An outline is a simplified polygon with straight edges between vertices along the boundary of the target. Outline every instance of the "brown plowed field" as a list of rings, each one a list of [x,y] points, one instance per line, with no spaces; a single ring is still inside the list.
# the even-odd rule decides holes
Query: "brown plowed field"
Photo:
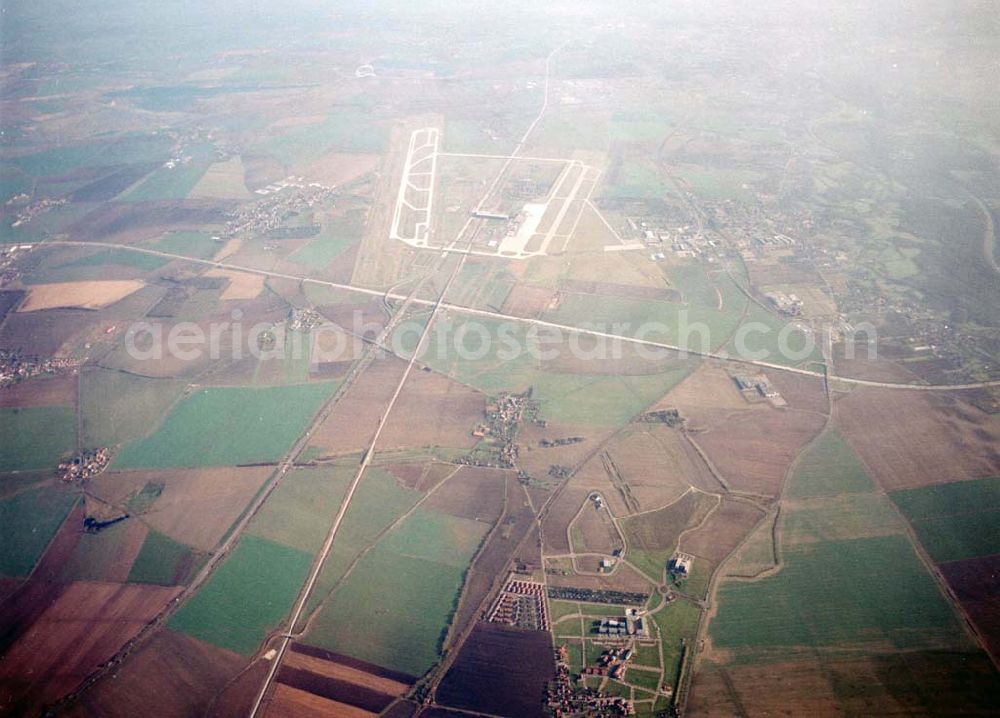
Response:
[[[29,314],[15,313],[8,316],[0,329],[0,349],[11,350],[19,350],[40,355],[53,355],[67,342],[88,330],[100,321],[100,313],[86,310],[48,310]]]
[[[423,463],[410,463],[390,464],[382,467],[395,478],[402,486],[422,492],[426,492],[455,472],[456,467],[451,464],[434,461],[428,461]]]
[[[399,696],[405,694],[411,686],[410,682],[405,682],[382,676],[341,662],[326,660],[320,657],[308,654],[298,650],[292,650],[287,653],[281,667],[307,671],[317,675],[366,687],[381,694],[393,696]]]
[[[493,523],[499,516],[503,508],[505,480],[510,472],[478,467],[463,467],[423,503],[425,508],[440,511],[458,517]]]
[[[395,357],[373,362],[355,381],[339,401],[331,415],[317,428],[311,442],[331,454],[350,453],[364,449],[369,443],[379,420],[393,394],[405,368],[405,363]]]
[[[57,699],[71,690],[137,632],[177,594],[180,589],[149,586],[91,582],[76,582],[69,585],[66,589],[13,645],[0,663],[0,705],[18,705],[24,713]]]
[[[0,389],[0,408],[18,407],[23,408],[62,405],[75,405],[77,398],[77,376],[73,374],[63,374],[55,376],[41,376],[26,380],[12,386]]]
[[[673,549],[681,533],[690,528],[698,525],[716,505],[716,499],[700,492],[690,491],[672,504],[657,510],[640,514],[626,519],[620,523],[630,548],[648,551],[665,551]]]
[[[719,506],[707,518],[705,522],[682,537],[679,546],[680,550],[709,560],[716,563],[728,556],[750,533],[765,514],[762,510],[745,502],[727,498],[723,498]]]
[[[995,714],[997,690],[996,670],[983,653],[943,652],[904,652],[875,654],[861,658],[844,659],[831,656],[811,658],[800,661],[730,666],[722,668],[704,662],[693,683],[687,714],[695,717],[738,716],[982,716]]]
[[[837,425],[847,441],[865,463],[873,478],[887,491],[1000,474],[1000,415],[987,414],[966,403],[956,396],[927,392],[871,388],[865,387],[839,398],[835,405]]]
[[[550,305],[557,295],[557,291],[554,289],[523,284],[516,284],[508,295],[501,309],[503,313],[526,318],[538,318]]]
[[[241,670],[245,663],[243,657],[173,631],[162,630],[137,649],[112,675],[101,681],[84,694],[72,715],[96,718],[131,718],[148,714],[151,705],[156,705],[156,716],[164,718],[178,718],[204,714],[218,691]]]
[[[202,469],[131,471],[106,473],[92,480],[90,489],[93,494],[106,501],[116,504],[123,504],[131,493],[141,490],[147,483],[163,484],[163,491],[150,510],[143,515],[143,520],[152,527],[177,541],[201,550],[211,550],[240,514],[273,470],[269,467],[222,467]]]
[[[394,699],[393,695],[387,694],[357,682],[327,676],[308,670],[289,666],[285,664],[281,668],[278,675],[278,683],[321,697],[377,714],[387,707]]]
[[[630,489],[633,497],[638,501],[640,510],[648,510],[671,503],[692,486],[705,491],[717,491],[720,487],[705,463],[681,433],[660,424],[639,424],[610,443],[608,451]],[[600,462],[600,456],[592,460]]]
[[[488,623],[478,623],[463,646],[455,662],[442,681],[437,692],[437,701],[447,706],[497,715],[525,718],[546,716],[543,703],[546,684],[555,677],[550,633],[540,631],[529,631]]]
[[[485,415],[485,398],[481,393],[436,373],[415,370],[409,375],[380,438],[381,448],[415,448],[427,446],[444,446],[456,448],[472,448],[479,441],[471,434],[476,425]]]
[[[785,400],[790,408],[817,412],[826,415],[828,408],[828,402],[821,379],[782,371],[765,372],[767,377]]]
[[[1000,554],[940,564],[939,568],[962,605],[987,643],[994,655],[1000,655]]]
[[[316,695],[281,683],[276,683],[265,714],[269,718],[372,718],[378,714]]]
[[[746,411],[723,417],[713,422],[710,430],[694,437],[733,490],[775,496],[780,492],[788,468],[804,447],[822,430],[826,418],[816,413],[790,410],[779,411],[764,406],[762,411]]]

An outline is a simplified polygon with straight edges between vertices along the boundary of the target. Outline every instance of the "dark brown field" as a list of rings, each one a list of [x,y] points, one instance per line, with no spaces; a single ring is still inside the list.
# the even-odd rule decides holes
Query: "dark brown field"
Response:
[[[961,604],[970,617],[992,653],[1000,656],[1000,554],[939,564],[939,568]]]
[[[57,699],[71,690],[130,638],[177,594],[179,589],[137,585],[91,582],[75,582],[67,586],[10,648],[0,666],[0,704],[19,706],[17,712],[29,712]]]
[[[479,623],[459,653],[458,658],[441,683],[437,692],[437,701],[446,706],[516,718],[527,718],[546,715],[542,702],[546,685],[554,676],[554,662],[550,633],[540,631],[529,631],[488,623]]]

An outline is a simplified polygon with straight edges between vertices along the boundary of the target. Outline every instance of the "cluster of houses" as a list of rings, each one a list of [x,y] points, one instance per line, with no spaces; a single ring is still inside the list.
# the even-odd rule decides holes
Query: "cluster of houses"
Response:
[[[522,579],[510,578],[487,615],[487,621],[532,630],[548,630],[550,624],[544,593],[544,586],[539,583]]]
[[[111,459],[111,450],[105,447],[90,449],[85,449],[60,462],[57,469],[58,477],[65,482],[70,482],[80,480],[85,480],[100,474],[108,467]]]
[[[243,205],[236,209],[220,235],[214,238],[220,241],[239,235],[247,235],[264,232],[278,228],[289,217],[311,208],[332,196],[335,188],[314,182],[307,184],[297,181],[301,178],[291,178],[257,190],[257,194],[268,195],[262,200],[255,203]]]
[[[635,714],[633,702],[623,697],[608,695],[594,688],[582,687],[574,684],[568,665],[568,651],[565,645],[557,649],[556,679],[548,687],[546,698],[547,705],[552,715],[558,718],[566,718],[578,716],[630,716]]]
[[[22,355],[18,353],[0,350],[0,388],[8,387],[30,378],[41,375],[59,373],[73,369],[78,365],[78,361],[68,358],[43,358],[33,355]]]

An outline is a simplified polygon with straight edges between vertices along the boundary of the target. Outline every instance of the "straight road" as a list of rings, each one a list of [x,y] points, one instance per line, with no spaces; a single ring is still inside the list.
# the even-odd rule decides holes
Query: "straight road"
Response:
[[[617,341],[662,350],[669,350],[692,356],[793,373],[851,385],[906,390],[931,391],[959,391],[1000,386],[1000,379],[960,384],[915,384],[896,382],[884,382],[847,377],[770,362],[733,356],[721,352],[697,351],[673,344],[542,320],[522,317],[429,299],[413,298],[412,303],[432,307],[438,306],[445,311],[505,321]],[[357,292],[371,296],[405,301],[407,297],[398,293],[381,291],[315,278],[196,258],[155,250],[113,243],[73,241],[69,240],[49,240],[32,246],[72,246],[113,249],[131,251],[218,268]],[[452,246],[439,251],[446,252],[466,252]]]

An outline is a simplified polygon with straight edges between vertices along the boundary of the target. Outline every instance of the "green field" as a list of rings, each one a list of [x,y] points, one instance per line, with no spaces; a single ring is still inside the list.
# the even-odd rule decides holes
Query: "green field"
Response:
[[[170,169],[164,166],[156,170],[143,181],[120,198],[124,201],[180,200],[186,198],[193,188],[200,180],[210,165],[212,158],[212,146],[205,145],[189,150],[191,159]]]
[[[784,656],[796,650],[811,652],[823,648],[866,651],[873,647],[901,650],[925,648],[968,648],[966,636],[954,613],[904,535],[810,543],[783,550],[783,566],[777,574],[755,582],[731,581],[720,586],[718,612],[711,624],[711,633],[716,647],[733,651],[735,659],[751,661],[770,653]]]
[[[19,471],[50,468],[54,471],[61,456],[72,451],[76,445],[76,416],[72,407],[64,406],[0,409],[0,471]]]
[[[889,500],[884,495],[857,493],[834,497],[804,500],[789,504],[781,523],[782,541],[788,544],[867,537],[891,534],[903,534],[905,527]]]
[[[145,248],[158,251],[203,259],[211,257],[218,251],[221,245],[212,238],[212,234],[208,232],[174,231],[165,234],[154,241],[144,244]]]
[[[203,388],[182,400],[155,433],[125,446],[115,460],[115,468],[160,468],[234,465],[277,461],[307,427],[313,416],[334,388],[333,382],[289,386],[254,388]]]
[[[308,553],[288,548],[257,536],[245,536],[207,582],[169,621],[168,627],[229,650],[245,655],[252,654],[270,631],[286,618],[307,575],[312,558]]]
[[[620,524],[629,547],[627,557],[636,566],[650,577],[660,580],[664,573],[667,562],[676,549],[678,537],[685,529],[698,525],[717,504],[717,499],[701,492],[690,491],[666,507],[623,519]]]
[[[822,355],[815,337],[807,334],[793,324],[778,317],[756,304],[751,304],[747,316],[724,349],[732,355],[747,359],[761,360],[791,366],[796,366],[812,361],[822,361]]]
[[[822,497],[850,493],[865,493],[874,491],[874,486],[860,461],[836,430],[828,430],[809,449],[798,464],[784,495],[789,498],[801,498]]]
[[[357,218],[349,216],[335,218],[324,222],[320,234],[289,256],[290,260],[310,267],[319,268],[329,265],[333,260],[350,247],[360,241],[364,231],[364,223]]]
[[[465,571],[487,529],[485,524],[418,509],[360,560],[355,569],[320,611],[307,637],[310,643],[413,675],[423,675],[439,658],[440,646],[462,587]]]
[[[181,585],[191,578],[196,568],[204,559],[195,555],[190,548],[154,530],[150,530],[131,568],[128,578],[128,582],[164,585]]]
[[[685,347],[694,351],[714,348],[724,343],[739,323],[742,306],[735,310],[718,310],[714,302],[710,305],[692,304],[688,305],[665,301],[580,294],[564,296],[557,309],[543,313],[544,320],[580,327],[614,328],[614,333]],[[754,344],[747,342],[751,348],[757,348]]]
[[[317,159],[322,154],[332,151],[375,153],[383,151],[388,140],[388,130],[385,124],[374,122],[370,115],[353,111],[342,111],[330,115],[325,121],[286,131],[267,139],[260,148],[270,153],[286,165],[293,166]]]
[[[361,551],[372,544],[378,536],[422,497],[420,492],[402,487],[387,472],[375,467],[369,467],[365,472],[339,530],[331,552],[326,561],[318,579],[316,589],[310,599],[310,607],[315,606],[334,586]]]
[[[659,630],[663,653],[664,683],[674,685],[682,656],[682,641],[690,644],[696,635],[702,610],[694,604],[683,600],[675,600],[651,616]]]
[[[30,572],[45,550],[48,544],[78,499],[77,495],[60,485],[26,490],[0,501],[0,575],[13,576],[25,576]]]
[[[964,559],[1000,553],[1000,476],[984,479],[956,482],[893,492],[889,495],[912,525],[920,541],[933,560],[940,562]]]
[[[183,387],[181,382],[170,379],[147,378],[124,372],[96,369],[82,372],[80,398],[82,413],[84,443],[89,446],[113,446],[141,438],[155,430],[172,404],[180,397]]]
[[[320,549],[341,503],[344,494],[357,469],[353,463],[331,467],[297,468],[283,477],[260,511],[254,518],[247,529],[248,533],[260,536],[292,548],[314,554]]]

